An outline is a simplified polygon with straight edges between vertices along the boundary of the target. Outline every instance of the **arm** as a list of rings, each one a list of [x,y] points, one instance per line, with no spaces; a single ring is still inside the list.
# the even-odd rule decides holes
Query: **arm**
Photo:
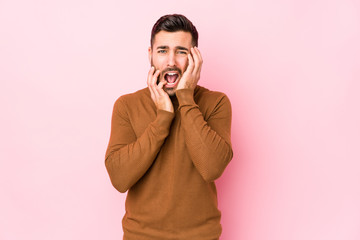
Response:
[[[192,89],[181,89],[176,92],[179,103],[179,108],[182,126],[185,134],[185,140],[188,151],[195,166],[205,181],[211,182],[219,178],[232,158],[233,154],[231,144],[231,107],[229,99],[224,94],[219,98],[215,107],[211,115],[207,121],[205,121],[203,116],[199,109],[198,105],[194,102]]]
[[[124,104],[121,98],[115,103],[113,110],[111,132],[110,139],[105,158],[105,164],[113,186],[119,191],[123,193],[127,191],[131,187],[144,175],[155,159],[165,139],[169,133],[171,122],[174,116],[173,113],[162,110],[158,110],[156,119],[148,126],[142,135],[137,139],[129,121]]]
[[[192,160],[195,166],[205,181],[210,182],[216,180],[222,173],[232,158],[233,154],[232,150],[230,137],[231,127],[231,107],[229,99],[224,94],[218,99],[210,117],[205,121],[199,109],[194,100],[194,90],[200,78],[200,74],[203,61],[199,49],[195,46],[188,55],[188,60],[189,64],[181,79],[177,88],[176,93],[179,103],[179,108],[182,126],[184,130],[186,139],[186,145]]]
[[[157,109],[157,115],[155,120],[149,125],[141,136],[137,138],[132,128],[129,118],[127,114],[126,105],[121,97],[117,100],[114,106],[112,118],[111,134],[109,143],[105,158],[105,164],[113,185],[119,192],[125,192],[139,180],[144,175],[155,159],[165,139],[169,133],[171,123],[174,116],[172,104],[168,95],[164,92],[163,88],[164,82],[160,83],[156,86],[156,80],[159,75],[160,71],[155,72],[155,68],[152,67],[149,72],[147,82],[152,99]]]

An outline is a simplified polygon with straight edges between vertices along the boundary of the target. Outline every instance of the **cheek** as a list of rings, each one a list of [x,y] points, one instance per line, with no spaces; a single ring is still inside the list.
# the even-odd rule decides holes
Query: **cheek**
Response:
[[[187,69],[188,63],[188,58],[186,58],[188,57],[181,59],[179,63],[179,66],[183,72]]]
[[[164,59],[160,57],[153,57],[152,60],[152,64],[158,69],[162,69],[164,64]]]

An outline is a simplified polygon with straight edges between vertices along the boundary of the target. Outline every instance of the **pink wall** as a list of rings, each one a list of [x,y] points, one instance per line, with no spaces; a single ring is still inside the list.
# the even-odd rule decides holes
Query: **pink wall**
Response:
[[[125,195],[117,192],[111,185],[104,166],[104,156],[109,136],[112,106],[118,96],[145,87],[148,68],[147,52],[150,30],[157,18],[166,13],[183,13],[193,21],[200,33],[200,47],[204,58],[201,85],[227,93],[233,105],[233,135],[234,159],[218,182],[219,204],[223,214],[223,240],[320,240],[360,240],[360,94],[360,2],[355,0],[268,1],[264,0],[238,1],[134,1],[36,0],[1,0],[0,5],[0,122],[0,240],[39,239],[120,239]]]

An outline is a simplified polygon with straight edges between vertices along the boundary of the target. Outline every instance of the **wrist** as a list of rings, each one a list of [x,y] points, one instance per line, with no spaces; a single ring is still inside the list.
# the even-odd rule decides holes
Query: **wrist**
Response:
[[[176,90],[176,94],[179,104],[179,106],[187,105],[191,105],[195,104],[194,97],[194,89],[186,88],[182,89],[180,89]]]
[[[176,90],[185,89],[194,89],[196,86],[196,84],[186,83],[183,84],[179,83],[179,85],[178,85]]]
[[[173,113],[174,111],[172,103],[171,103],[168,105],[159,106],[157,107],[159,111],[160,110],[161,110]]]

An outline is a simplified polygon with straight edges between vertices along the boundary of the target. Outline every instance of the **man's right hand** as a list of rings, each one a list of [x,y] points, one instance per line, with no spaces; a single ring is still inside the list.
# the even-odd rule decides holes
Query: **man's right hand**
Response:
[[[155,71],[155,67],[153,66],[152,66],[148,74],[147,84],[151,94],[151,97],[154,102],[158,110],[164,110],[170,112],[174,112],[173,105],[168,94],[163,90],[163,87],[166,83],[166,81],[161,81],[158,85],[157,82],[158,77],[160,74],[160,70]]]

